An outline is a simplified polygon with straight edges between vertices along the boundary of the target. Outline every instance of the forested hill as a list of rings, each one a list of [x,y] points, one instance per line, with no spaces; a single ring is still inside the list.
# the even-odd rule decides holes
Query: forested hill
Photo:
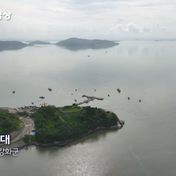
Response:
[[[113,113],[107,112],[103,110],[98,108],[89,107],[80,107],[76,105],[71,105],[73,106],[66,106],[61,108],[52,106],[48,106],[39,108],[31,117],[34,119],[35,125],[35,131],[36,141],[42,143],[51,143],[55,141],[63,141],[75,138],[80,136],[88,132],[97,128],[98,127],[110,127],[114,125],[117,125],[117,116]]]
[[[0,41],[0,51],[7,50],[16,50],[21,49],[27,46],[28,46],[28,45],[18,41]]]
[[[70,38],[65,40],[64,40],[57,43],[56,44],[56,45],[68,48],[69,49],[76,49],[74,50],[79,49],[96,49],[107,48],[112,47],[118,45],[118,43],[113,42],[115,41],[104,40],[100,40],[96,39],[92,40],[85,39],[75,38]]]
[[[22,123],[17,116],[8,112],[0,112],[0,132],[1,136],[3,134],[10,134],[12,132],[21,128]]]

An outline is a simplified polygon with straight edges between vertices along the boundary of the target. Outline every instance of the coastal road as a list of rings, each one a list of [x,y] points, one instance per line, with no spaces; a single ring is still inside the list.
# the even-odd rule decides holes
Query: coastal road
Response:
[[[20,117],[20,120],[24,122],[25,127],[24,128],[11,142],[11,143],[16,141],[20,139],[26,134],[30,134],[32,130],[34,127],[34,123],[32,119],[30,118],[24,117]]]

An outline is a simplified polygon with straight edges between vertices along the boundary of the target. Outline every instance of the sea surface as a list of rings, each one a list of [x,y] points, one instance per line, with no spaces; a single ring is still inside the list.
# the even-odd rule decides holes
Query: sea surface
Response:
[[[74,103],[75,98],[78,102],[83,100],[82,95],[91,95],[104,98],[104,102],[96,100],[88,105],[101,108],[115,112],[119,118],[125,121],[125,125],[120,131],[100,131],[90,135],[72,143],[65,147],[54,147],[48,148],[32,147],[20,150],[18,157],[6,156],[0,157],[0,175],[5,176],[176,176],[176,67],[176,42],[132,41],[122,41],[119,45],[111,48],[95,50],[90,49],[86,50],[72,51],[52,45],[38,45],[24,48],[20,50],[8,51],[4,51],[0,52],[0,107],[12,107],[16,108],[26,105],[30,105],[32,101],[37,105],[45,102],[51,105],[62,106]],[[121,88],[121,93],[117,93],[117,88]],[[44,100],[39,99],[39,96],[45,96]],[[52,89],[52,92],[48,91],[48,87]],[[15,94],[11,93],[14,89]]]

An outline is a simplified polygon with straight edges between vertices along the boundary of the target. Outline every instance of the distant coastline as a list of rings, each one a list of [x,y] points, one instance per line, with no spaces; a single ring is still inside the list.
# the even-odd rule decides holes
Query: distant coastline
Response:
[[[0,51],[11,50],[18,50],[24,48],[28,46],[41,45],[53,45],[68,49],[69,50],[74,50],[91,49],[104,49],[116,46],[117,45],[119,45],[119,43],[113,41],[107,40],[103,40],[95,39],[91,40],[78,38],[70,38],[68,39],[53,43],[49,42],[42,41],[38,40],[30,42],[14,41],[0,41]]]

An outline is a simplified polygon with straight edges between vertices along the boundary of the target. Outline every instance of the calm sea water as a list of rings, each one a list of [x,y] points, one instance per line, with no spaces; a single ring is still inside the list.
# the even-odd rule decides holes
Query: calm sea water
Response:
[[[74,99],[80,101],[84,100],[81,96],[85,94],[104,98],[104,101],[95,101],[90,103],[91,106],[95,106],[113,111],[117,114],[119,118],[125,120],[125,127],[118,131],[100,131],[77,141],[63,148],[56,147],[46,148],[33,147],[21,150],[18,157],[8,156],[0,157],[0,175],[5,176],[94,176],[176,176],[176,130],[175,126],[176,122],[176,83],[175,79],[176,71],[176,57],[175,42],[121,42],[120,45],[109,49],[91,50],[71,51],[54,46],[35,46],[13,51],[6,51],[0,52],[0,107],[18,107],[31,104],[32,101],[37,105],[45,102],[52,105],[61,106],[74,103]],[[45,96],[45,100],[40,100],[38,96]],[[119,94],[116,88],[120,88],[122,92]],[[52,93],[48,91],[49,87],[53,89]],[[16,93],[12,94],[13,89]],[[110,97],[106,96],[110,93]],[[130,100],[126,99],[130,96]]]

